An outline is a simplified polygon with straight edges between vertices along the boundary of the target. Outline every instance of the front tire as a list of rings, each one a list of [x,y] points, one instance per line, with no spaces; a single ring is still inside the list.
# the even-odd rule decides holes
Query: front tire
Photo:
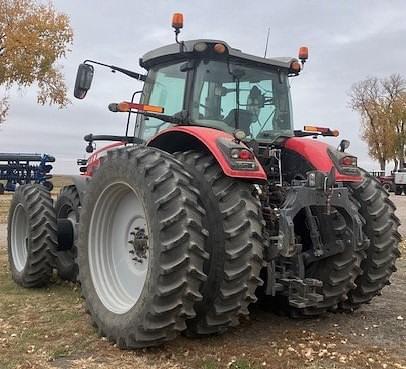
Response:
[[[109,151],[90,183],[82,210],[78,255],[79,277],[87,308],[100,335],[105,336],[122,348],[137,348],[158,345],[175,337],[180,332],[186,329],[186,320],[195,317],[194,303],[202,298],[199,289],[206,277],[203,273],[203,264],[208,255],[203,248],[207,233],[202,226],[204,211],[197,203],[198,192],[191,182],[191,176],[173,156],[153,148],[138,147],[131,149]]]
[[[53,267],[53,254],[56,248],[56,219],[53,207],[53,201],[48,191],[41,185],[23,185],[18,187],[13,197],[9,211],[8,238],[8,252],[11,274],[14,281],[20,285],[27,288],[40,287],[49,283],[52,275]]]

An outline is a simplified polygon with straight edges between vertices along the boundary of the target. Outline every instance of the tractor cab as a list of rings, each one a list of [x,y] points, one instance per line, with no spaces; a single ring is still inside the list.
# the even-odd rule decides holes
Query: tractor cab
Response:
[[[271,142],[280,136],[289,137],[294,136],[289,83],[289,77],[298,75],[309,54],[306,46],[299,49],[299,59],[287,57],[275,58],[260,57],[244,53],[240,50],[233,48],[223,41],[206,39],[179,41],[178,36],[183,25],[183,17],[176,13],[172,22],[176,37],[176,43],[158,48],[147,53],[140,59],[140,64],[148,73],[144,75],[119,67],[91,60],[87,60],[79,66],[75,87],[75,97],[83,99],[90,88],[94,72],[94,65],[104,66],[144,82],[139,104],[134,102],[134,94],[131,102],[113,103],[108,106],[112,112],[129,112],[125,137],[86,135],[85,140],[89,143],[86,152],[93,152],[93,141],[100,140],[118,141],[137,144],[149,141],[162,131],[173,126],[194,126],[210,128],[242,137],[248,141],[260,141]],[[137,113],[134,135],[128,136],[131,113]]]
[[[293,133],[288,76],[297,75],[301,67],[296,58],[263,58],[247,54],[231,47],[223,41],[200,39],[162,47],[145,54],[140,60],[140,65],[148,70],[141,101],[146,104],[163,107],[165,114],[177,119],[179,124],[208,127],[232,133],[241,129],[248,139],[266,139],[283,135],[290,137]],[[139,128],[138,136],[146,141],[171,124],[163,121],[159,117],[153,118],[139,115],[137,124]]]

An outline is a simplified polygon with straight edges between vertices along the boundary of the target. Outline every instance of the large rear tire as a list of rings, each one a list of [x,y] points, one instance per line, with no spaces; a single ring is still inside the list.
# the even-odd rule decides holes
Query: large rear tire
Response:
[[[55,210],[58,223],[58,238],[59,250],[62,244],[66,247],[70,247],[70,249],[56,252],[56,261],[55,259],[56,268],[61,279],[76,282],[78,271],[78,267],[75,261],[77,254],[77,236],[76,232],[80,219],[80,197],[75,185],[70,185],[62,188],[55,204]]]
[[[356,287],[349,294],[349,299],[341,305],[341,310],[350,311],[356,309],[362,304],[367,303],[380,293],[384,286],[390,283],[389,280],[393,272],[396,271],[395,262],[400,255],[398,243],[402,240],[398,230],[400,223],[395,214],[396,209],[388,194],[382,187],[381,183],[364,171],[362,183],[354,183],[350,186],[353,198],[360,204],[360,214],[365,220],[363,231],[369,239],[369,248],[366,250],[367,256],[361,263],[362,274],[355,281]]]
[[[8,252],[10,269],[13,280],[20,285],[27,288],[40,287],[49,283],[52,275],[53,267],[53,254],[56,248],[56,219],[53,207],[53,201],[48,191],[41,185],[23,185],[18,187],[13,197],[9,211],[8,238]]]
[[[110,151],[90,182],[82,210],[78,252],[79,278],[87,308],[100,335],[105,336],[122,348],[137,348],[158,345],[175,337],[180,332],[186,329],[186,320],[195,317],[194,304],[202,298],[199,290],[206,277],[203,273],[203,264],[208,255],[203,249],[207,233],[202,226],[204,211],[198,204],[198,190],[192,185],[192,177],[172,155],[147,147],[137,147]]]
[[[262,285],[262,281],[259,277],[261,268],[263,264],[263,242],[262,231],[263,225],[260,201],[254,196],[254,187],[250,184],[225,176],[215,159],[209,154],[195,151],[181,152],[175,156],[184,163],[189,172],[194,175],[194,183],[200,192],[200,204],[206,211],[204,222],[205,227],[209,230],[209,236],[205,245],[205,249],[211,257],[205,264],[204,272],[209,276],[202,289],[203,300],[196,304],[197,317],[188,322],[188,334],[194,336],[222,333],[230,326],[238,325],[240,315],[248,315],[248,305],[256,300],[255,291],[258,286]]]

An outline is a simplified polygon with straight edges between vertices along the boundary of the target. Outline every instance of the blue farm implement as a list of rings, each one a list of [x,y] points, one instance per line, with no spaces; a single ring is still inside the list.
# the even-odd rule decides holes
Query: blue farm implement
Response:
[[[18,186],[24,184],[43,184],[47,189],[52,190],[53,184],[49,180],[53,177],[50,173],[53,167],[48,163],[55,162],[55,157],[46,154],[18,153],[0,153],[0,181],[4,181],[5,183],[0,183],[0,193],[4,193],[4,191],[15,191]]]

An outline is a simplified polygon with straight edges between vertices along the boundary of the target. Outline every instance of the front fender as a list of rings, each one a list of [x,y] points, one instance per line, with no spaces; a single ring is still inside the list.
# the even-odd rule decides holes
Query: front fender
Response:
[[[181,151],[205,149],[211,153],[222,169],[225,175],[235,178],[239,178],[258,181],[266,181],[267,177],[265,172],[260,163],[255,159],[257,166],[256,170],[236,170],[231,167],[228,161],[225,157],[218,144],[219,140],[234,141],[234,137],[229,133],[215,129],[197,126],[176,126],[162,131],[147,142],[147,146],[155,147],[170,153]],[[245,146],[242,142],[241,146]]]

